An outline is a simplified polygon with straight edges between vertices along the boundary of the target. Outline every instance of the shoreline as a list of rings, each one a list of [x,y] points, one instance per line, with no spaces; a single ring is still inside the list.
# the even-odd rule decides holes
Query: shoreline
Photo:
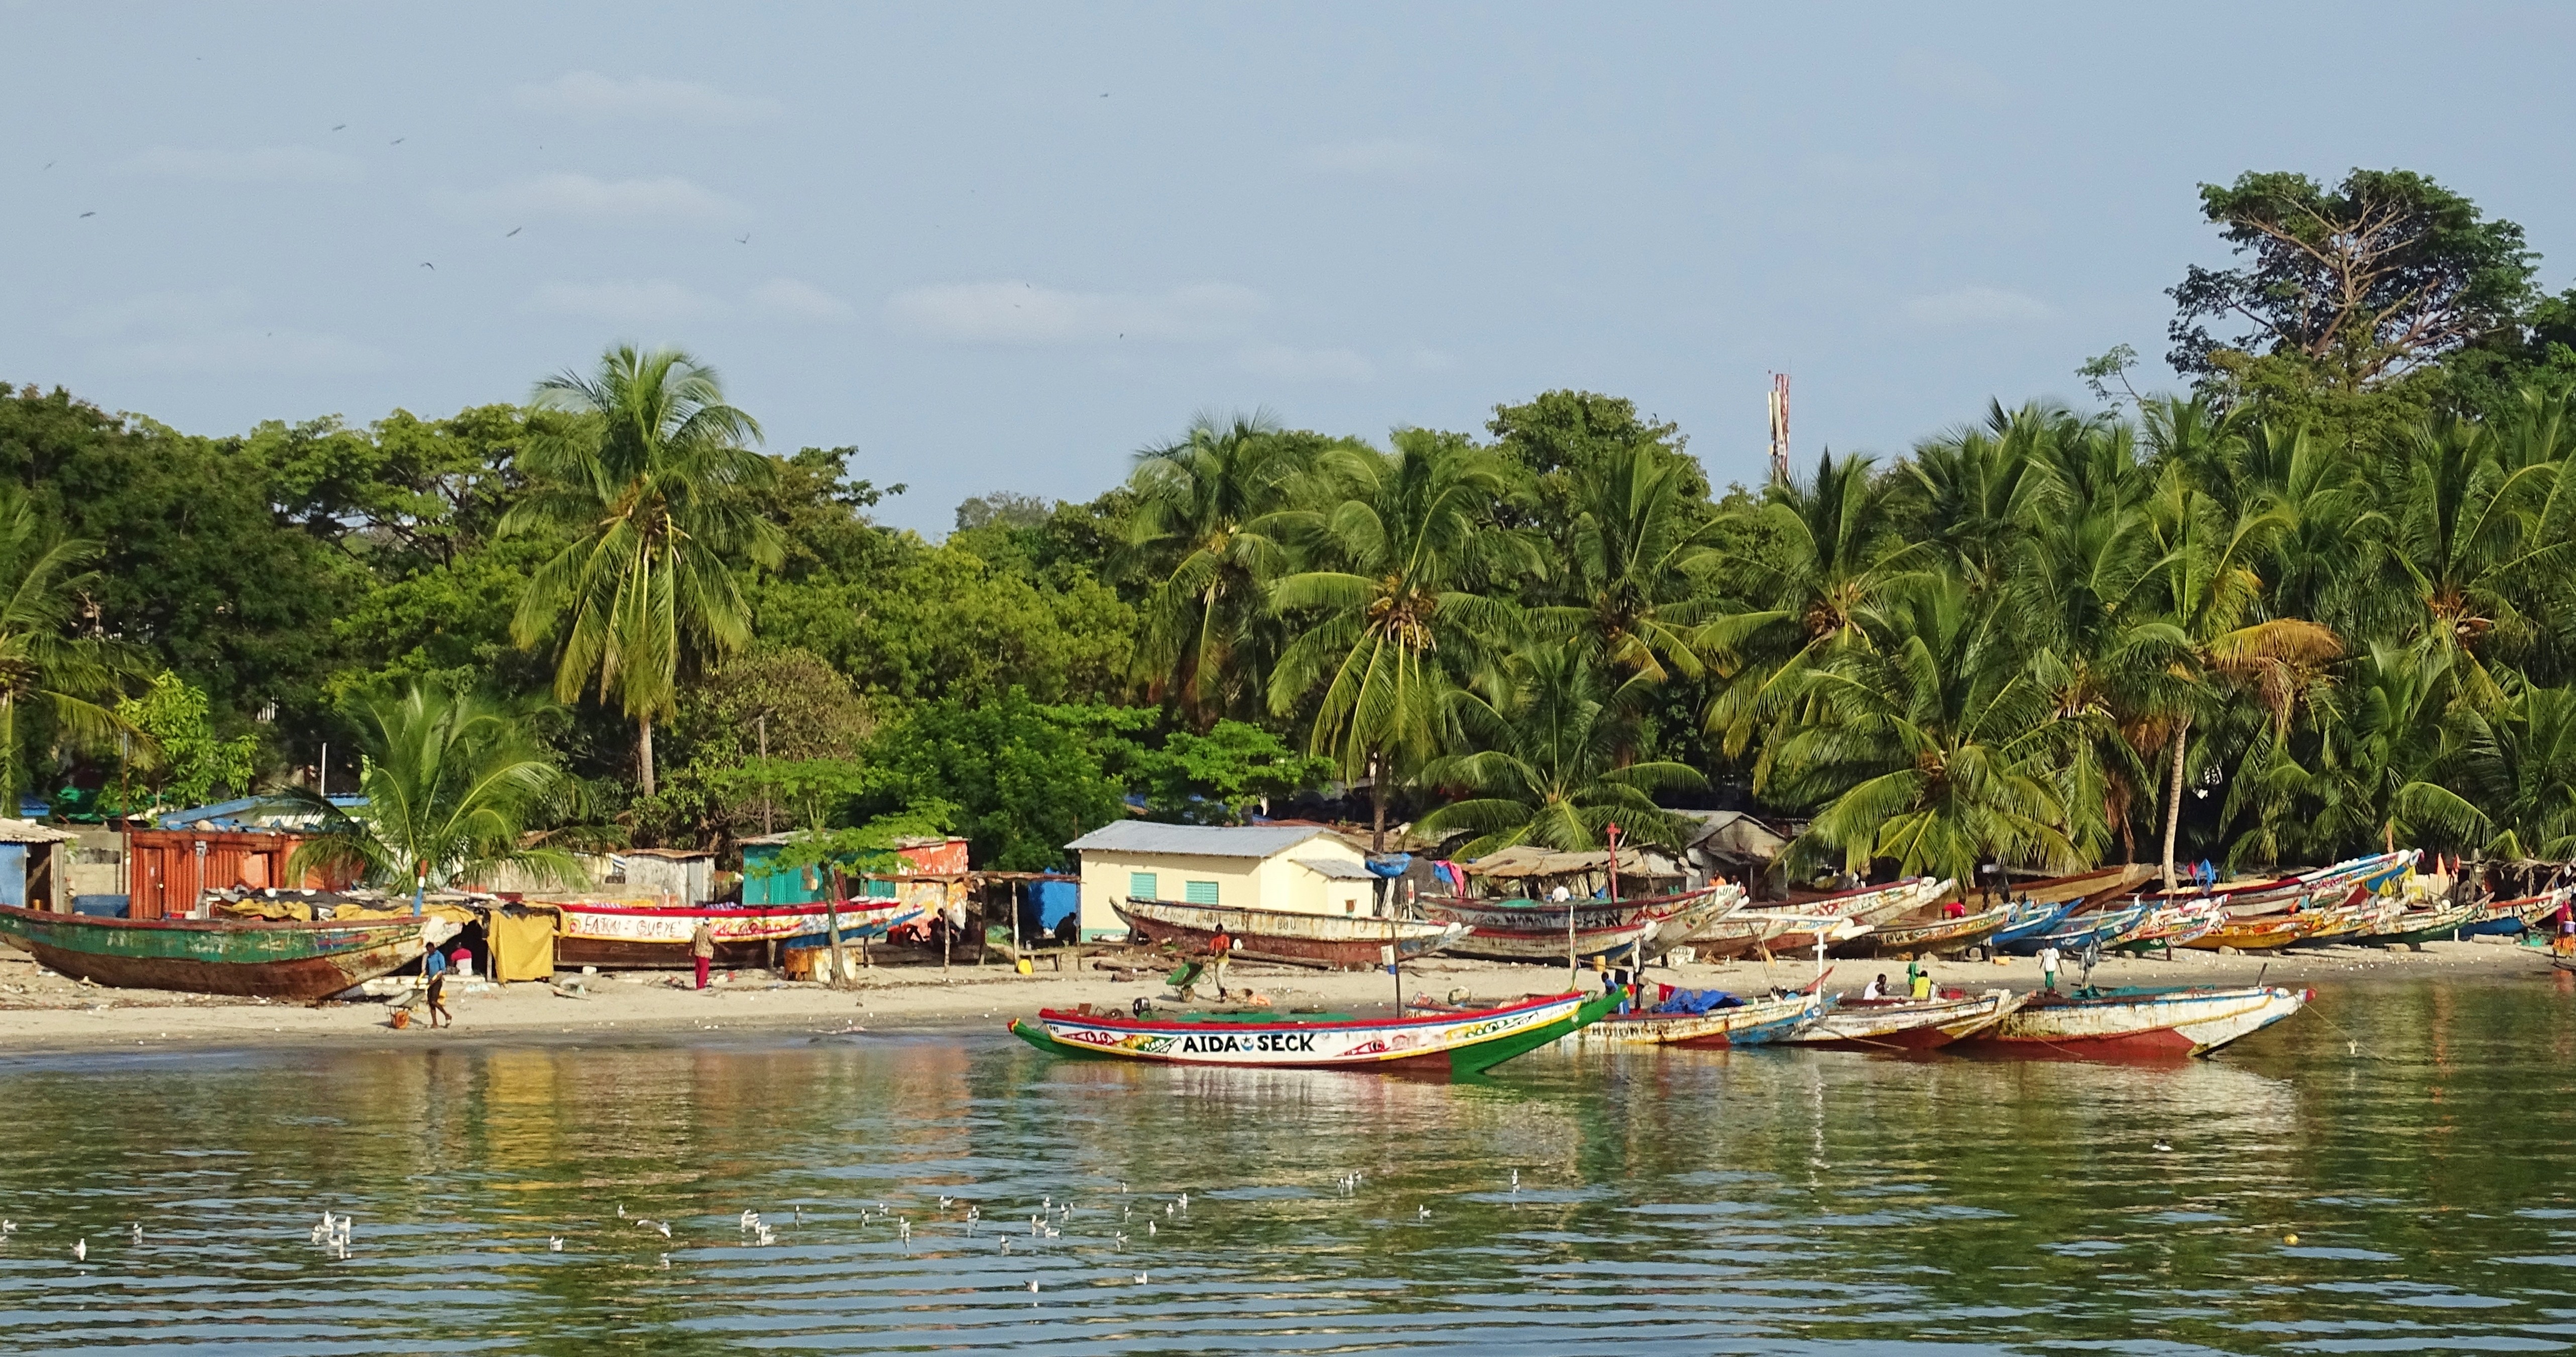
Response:
[[[45,971],[20,951],[0,950],[0,1059],[91,1054],[205,1054],[308,1049],[382,1050],[492,1044],[660,1044],[736,1036],[954,1036],[983,1030],[999,1035],[1010,1017],[1086,1003],[1126,1007],[1141,995],[1166,1008],[1182,1008],[1158,977],[1144,972],[1123,983],[1107,970],[1040,970],[1024,977],[1005,966],[892,966],[866,972],[853,990],[777,980],[765,971],[733,971],[702,994],[679,971],[560,975],[552,982],[451,986],[454,1028],[390,1027],[388,1006],[378,1000],[310,1005],[90,986]],[[2495,941],[2429,943],[2419,952],[2340,946],[2235,956],[2183,950],[2172,959],[2106,960],[2091,977],[2100,987],[2237,984],[2358,985],[2449,977],[2504,983],[2553,975],[2548,951]],[[1383,972],[1322,972],[1238,962],[1232,969],[1233,989],[1257,991],[1278,1008],[1389,1007],[1395,982]],[[1564,990],[1563,968],[1436,957],[1405,967],[1405,994],[1497,1000]],[[1806,985],[1816,976],[1812,959],[1646,968],[1648,982],[1742,993]],[[1932,961],[1935,984],[1947,988],[2036,988],[2041,980],[2035,960],[2016,957],[2000,962]],[[1856,990],[1881,972],[1901,984],[1905,963],[1873,959],[1829,960],[1828,990]],[[2078,980],[2072,967],[2060,973],[2063,988]]]

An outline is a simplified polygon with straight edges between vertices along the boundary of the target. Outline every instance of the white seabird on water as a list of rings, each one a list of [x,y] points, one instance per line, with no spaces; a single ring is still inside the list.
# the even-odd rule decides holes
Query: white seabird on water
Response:
[[[71,1251],[76,1261],[86,1261],[86,1239],[82,1238],[76,1242]]]

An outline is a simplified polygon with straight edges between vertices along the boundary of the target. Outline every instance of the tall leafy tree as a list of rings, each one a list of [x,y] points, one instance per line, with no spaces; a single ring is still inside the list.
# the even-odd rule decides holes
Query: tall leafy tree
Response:
[[[1181,440],[1140,452],[1128,485],[1134,497],[1125,547],[1131,567],[1149,579],[1134,662],[1152,697],[1169,699],[1201,730],[1218,717],[1258,708],[1268,658],[1278,646],[1275,619],[1267,606],[1266,586],[1288,568],[1287,552],[1272,533],[1273,515],[1286,506],[1290,483],[1314,453],[1313,438],[1288,436],[1266,413],[1219,419],[1202,415]]]
[[[1559,590],[1573,601],[1532,610],[1531,619],[1541,629],[1578,639],[1618,671],[1660,684],[1675,676],[1697,678],[1705,668],[1698,650],[1698,625],[1710,611],[1699,581],[1713,563],[1712,522],[1692,491],[1700,475],[1686,460],[1647,442],[1606,451],[1575,484],[1569,552]]]
[[[91,566],[101,555],[99,544],[63,536],[24,494],[0,486],[0,800],[14,814],[19,794],[29,787],[35,767],[57,748],[70,752],[109,748],[122,736],[148,758],[154,744],[116,711],[116,701],[138,667],[132,651],[81,625],[84,596],[100,582]]]
[[[1787,732],[1758,791],[1780,804],[1818,808],[1794,851],[1809,862],[1830,853],[1851,870],[1864,871],[1876,860],[1892,860],[1900,871],[1971,881],[1982,862],[2064,869],[2078,861],[2054,778],[2065,736],[2053,719],[2050,688],[2034,676],[2004,611],[1956,577],[1910,579],[1866,619],[1873,644],[1837,651],[1827,663],[1803,670],[1797,681],[1817,716]]]
[[[781,535],[745,493],[765,479],[766,465],[743,444],[760,433],[750,416],[726,403],[716,374],[681,351],[610,349],[591,377],[568,373],[538,383],[533,403],[581,416],[576,428],[533,438],[522,462],[537,484],[501,521],[504,533],[553,526],[572,540],[533,572],[513,623],[513,636],[525,648],[555,640],[560,649],[554,689],[567,702],[594,681],[601,702],[615,698],[635,726],[639,782],[647,797],[655,793],[653,721],[673,712],[684,667],[740,650],[751,638],[751,614],[734,570],[740,560],[776,567],[783,558]]]
[[[1494,507],[1523,493],[1524,481],[1509,464],[1461,436],[1411,428],[1396,432],[1388,455],[1361,448],[1334,448],[1323,461],[1337,491],[1284,526],[1299,537],[1309,565],[1274,584],[1271,601],[1298,629],[1270,676],[1269,699],[1273,713],[1287,716],[1312,694],[1315,700],[1309,747],[1340,761],[1345,777],[1371,781],[1373,847],[1383,851],[1391,783],[1443,749],[1449,696],[1491,669],[1518,618],[1506,591],[1541,567],[1528,539],[1495,526]]]
[[[1421,774],[1427,784],[1466,793],[1417,819],[1416,831],[1437,836],[1464,829],[1478,834],[1462,851],[1470,858],[1519,843],[1572,852],[1602,847],[1608,827],[1616,823],[1627,841],[1681,847],[1683,823],[1655,802],[1656,793],[1705,786],[1704,776],[1684,763],[1662,760],[1621,762],[1628,739],[1618,687],[1650,682],[1641,674],[1617,683],[1581,648],[1551,646],[1523,650],[1482,690],[1461,690],[1454,698],[1459,728],[1477,748],[1433,760]]]

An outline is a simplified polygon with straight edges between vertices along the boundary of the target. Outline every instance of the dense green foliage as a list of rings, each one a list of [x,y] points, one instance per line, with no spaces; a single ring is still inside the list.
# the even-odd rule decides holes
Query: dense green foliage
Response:
[[[900,830],[954,829],[987,867],[1055,866],[1064,841],[1124,813],[1195,822],[1328,813],[1475,843],[1596,844],[1614,819],[1643,840],[1677,836],[1676,803],[1743,805],[1809,822],[1795,850],[1807,868],[1943,871],[2215,856],[2241,865],[2332,857],[2392,841],[2501,854],[2576,854],[2576,424],[2576,294],[2543,296],[2522,232],[2418,174],[2357,171],[2337,185],[2270,173],[2203,190],[2202,212],[2234,259],[2184,274],[2171,336],[2188,395],[2141,395],[2126,344],[2078,369],[2103,406],[2000,405],[1895,457],[1826,453],[1780,484],[1715,489],[1677,429],[1610,395],[1557,390],[1499,408],[1481,431],[1398,430],[1381,442],[1293,429],[1266,414],[1207,419],[1136,456],[1127,482],[1084,504],[1001,491],[967,500],[944,541],[874,522],[885,489],[847,475],[848,447],[768,454],[708,371],[675,352],[612,351],[591,376],[544,382],[529,404],[195,437],[39,390],[0,394],[5,564],[25,604],[0,619],[0,695],[23,784],[183,788],[132,705],[159,671],[208,699],[206,741],[250,741],[266,780],[304,783],[322,742],[383,741],[401,690],[490,693],[565,779],[518,809],[525,827],[714,846],[773,829],[876,850]]]

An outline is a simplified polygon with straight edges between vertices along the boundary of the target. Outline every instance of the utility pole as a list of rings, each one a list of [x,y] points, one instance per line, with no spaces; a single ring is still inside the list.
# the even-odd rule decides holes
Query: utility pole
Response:
[[[1784,484],[1790,478],[1789,446],[1790,432],[1790,377],[1784,373],[1773,373],[1769,400],[1769,450],[1772,480]]]

